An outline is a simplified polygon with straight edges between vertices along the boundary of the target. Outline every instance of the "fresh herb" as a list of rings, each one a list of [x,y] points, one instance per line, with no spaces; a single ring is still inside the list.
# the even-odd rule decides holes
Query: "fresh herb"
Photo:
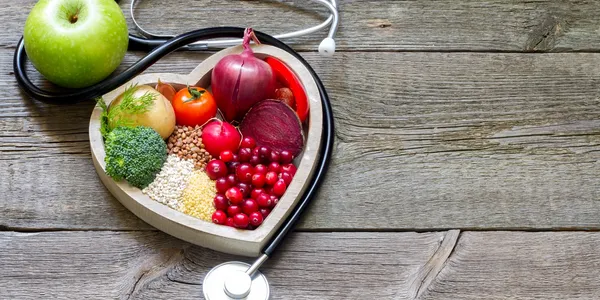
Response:
[[[156,99],[156,95],[149,92],[144,93],[141,97],[133,97],[138,85],[134,84],[124,90],[121,101],[118,105],[112,106],[109,110],[107,105],[103,98],[98,98],[96,101],[103,111],[100,118],[101,122],[100,132],[105,139],[112,129],[119,127],[126,126],[130,127],[135,125],[134,121],[126,117],[128,116],[148,112]]]
[[[102,112],[100,118],[100,131],[103,138],[106,139],[106,138],[110,132],[109,123],[109,118],[108,107],[106,103],[102,97],[100,97],[96,99],[97,104],[99,105],[102,110]]]

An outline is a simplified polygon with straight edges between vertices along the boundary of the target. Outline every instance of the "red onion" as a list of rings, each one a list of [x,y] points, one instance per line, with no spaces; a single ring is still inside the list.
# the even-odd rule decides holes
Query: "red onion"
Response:
[[[253,52],[250,47],[250,39],[252,39],[258,44],[260,43],[251,28],[247,28],[244,34],[243,43],[243,50],[241,54],[235,54],[229,55],[221,59],[214,68],[212,72],[211,83],[213,96],[226,121],[241,120],[247,111],[255,104],[260,101],[274,97],[276,82],[276,77],[270,66],[264,61],[255,57]]]

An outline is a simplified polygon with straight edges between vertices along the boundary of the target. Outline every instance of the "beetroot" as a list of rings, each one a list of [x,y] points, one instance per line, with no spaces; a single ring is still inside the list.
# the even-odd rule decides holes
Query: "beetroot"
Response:
[[[300,121],[294,110],[284,103],[278,100],[263,100],[252,107],[245,116],[239,127],[244,137],[251,137],[255,139],[257,146],[266,146],[275,152],[288,151],[292,153],[294,157],[298,156],[302,151],[304,142],[304,138]]]

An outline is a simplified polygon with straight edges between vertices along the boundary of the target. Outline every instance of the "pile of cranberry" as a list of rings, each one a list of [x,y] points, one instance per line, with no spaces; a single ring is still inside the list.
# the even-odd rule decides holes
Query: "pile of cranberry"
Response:
[[[226,150],[220,153],[219,159],[212,160],[207,164],[206,171],[209,177],[216,181],[217,194],[214,200],[215,212],[212,217],[213,223],[244,229],[253,230],[261,224],[275,206],[290,184],[297,169],[293,162],[293,155],[287,151],[273,151],[269,148],[264,146],[257,146],[255,140],[251,137],[245,137],[241,142],[240,147],[236,153]]]

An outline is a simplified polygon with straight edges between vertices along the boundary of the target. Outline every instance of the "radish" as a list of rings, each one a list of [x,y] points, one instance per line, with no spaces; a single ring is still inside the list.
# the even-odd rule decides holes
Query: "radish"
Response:
[[[228,150],[236,153],[241,141],[241,133],[232,125],[230,123],[219,120],[214,120],[205,125],[202,130],[202,140],[206,149],[212,157],[218,158],[221,152]]]

